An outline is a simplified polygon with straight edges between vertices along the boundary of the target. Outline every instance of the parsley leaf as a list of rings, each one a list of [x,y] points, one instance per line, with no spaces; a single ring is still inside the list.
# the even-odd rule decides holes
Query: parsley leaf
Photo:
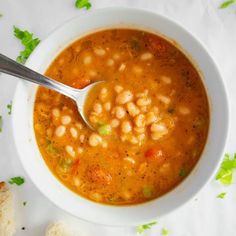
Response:
[[[24,178],[23,178],[19,176],[18,177],[14,177],[9,180],[8,183],[11,184],[15,184],[19,186],[23,184],[25,182]]]
[[[188,176],[187,175],[187,173],[186,169],[182,168],[181,168],[179,172],[179,176],[184,177]]]
[[[233,157],[229,157],[231,156],[229,154],[225,154],[224,159],[221,164],[220,168],[215,178],[215,179],[219,181],[223,184],[226,185],[230,185],[232,183],[233,177],[233,170],[236,169],[236,152]]]
[[[7,103],[8,114],[11,115],[12,111],[12,100],[8,105]]]
[[[218,193],[217,198],[224,199],[224,198],[226,194],[226,192],[223,192],[219,194]]]
[[[229,0],[224,2],[218,7],[221,9],[227,8],[228,7],[235,3],[236,3],[236,0]]]
[[[3,16],[0,12],[0,18],[3,17]]]
[[[2,132],[3,120],[2,116],[0,116],[0,132]]]
[[[20,39],[23,46],[25,46],[24,50],[20,52],[20,55],[16,58],[17,62],[24,64],[25,62],[28,58],[35,48],[40,42],[41,41],[37,38],[33,38],[33,34],[25,30],[26,31],[23,31],[18,28],[14,26],[14,34],[16,38]]]
[[[92,6],[92,4],[88,1],[90,0],[76,0],[75,4],[76,8],[82,9],[80,8],[86,8],[87,10],[91,8]]]
[[[23,206],[26,206],[27,202],[25,200],[23,203]]]
[[[169,232],[166,228],[162,228],[162,235],[165,236],[169,234]]]
[[[136,232],[140,234],[141,234],[146,230],[151,228],[152,226],[158,224],[156,223],[158,222],[155,221],[151,222],[147,224],[140,225],[136,228]]]

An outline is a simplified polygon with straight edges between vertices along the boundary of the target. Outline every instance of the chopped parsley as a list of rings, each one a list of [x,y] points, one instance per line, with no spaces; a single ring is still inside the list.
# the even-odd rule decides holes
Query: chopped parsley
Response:
[[[235,3],[236,3],[236,0],[229,0],[224,2],[218,7],[221,9],[227,8],[228,7]]]
[[[37,38],[33,38],[33,34],[25,30],[26,31],[23,31],[18,28],[14,26],[14,34],[16,38],[20,39],[23,46],[25,46],[24,50],[20,52],[20,55],[16,58],[17,62],[24,64],[25,62],[28,58],[35,48],[40,42],[41,41]]]
[[[23,184],[25,182],[24,178],[23,178],[19,176],[18,177],[14,177],[9,180],[8,183],[11,184],[15,184],[19,186]]]
[[[8,115],[11,115],[12,111],[12,100],[8,105],[7,103]]]
[[[46,151],[50,154],[57,154],[58,152],[58,150],[56,149],[51,141],[48,141],[48,146],[47,144]]]
[[[136,228],[136,232],[140,234],[141,234],[146,230],[151,228],[152,226],[158,224],[156,223],[158,222],[155,221],[151,222],[147,224],[140,225]]]
[[[26,206],[27,202],[25,200],[23,203],[23,206]]]
[[[219,194],[218,193],[217,198],[224,199],[224,198],[226,194],[226,192],[223,192]]]
[[[2,132],[3,120],[2,116],[0,116],[0,132]]]
[[[76,8],[82,9],[80,8],[86,8],[86,10],[90,9],[92,6],[92,4],[88,1],[90,0],[76,0],[75,4]]]
[[[224,156],[224,160],[222,162],[219,170],[215,178],[217,180],[221,183],[225,185],[230,185],[232,183],[233,177],[233,172],[235,168],[236,170],[236,152],[231,158],[229,154],[225,154]]]
[[[187,175],[187,172],[185,168],[181,168],[179,172],[179,176],[184,177],[188,176]]]
[[[163,236],[165,236],[169,234],[169,232],[166,228],[162,228],[162,232],[161,230]]]
[[[0,18],[3,17],[3,16],[0,12]]]

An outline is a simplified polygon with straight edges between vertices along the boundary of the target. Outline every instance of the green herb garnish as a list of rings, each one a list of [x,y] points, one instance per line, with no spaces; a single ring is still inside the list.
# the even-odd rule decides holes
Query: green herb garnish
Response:
[[[2,116],[0,116],[0,132],[2,132],[3,120]]]
[[[37,38],[33,38],[33,34],[25,30],[26,31],[23,31],[18,28],[14,26],[14,34],[16,38],[20,39],[23,46],[25,46],[24,50],[20,52],[20,55],[16,58],[17,62],[24,64],[25,62],[28,58],[35,48],[40,42],[41,41]]]
[[[15,184],[19,186],[23,184],[25,182],[24,178],[23,178],[19,176],[18,177],[14,177],[9,180],[8,183],[11,184]]]
[[[3,17],[3,16],[0,12],[0,18]]]
[[[23,203],[23,206],[26,206],[27,202],[25,200]]]
[[[103,124],[105,125],[100,125],[98,128],[98,132],[99,134],[104,136],[112,134],[111,133],[111,126],[107,124]]]
[[[226,192],[223,192],[219,194],[218,193],[217,198],[224,199],[224,198],[226,194]]]
[[[58,151],[54,146],[50,140],[46,148],[46,151],[51,154],[57,154],[58,152]]]
[[[152,197],[153,193],[153,187],[151,186],[144,186],[143,189],[143,195],[147,198],[148,198]]]
[[[169,234],[169,232],[166,228],[162,228],[162,235],[165,236]]]
[[[218,7],[221,9],[227,8],[228,7],[235,3],[236,3],[236,0],[229,0],[224,2]]]
[[[187,173],[186,169],[182,168],[181,168],[179,172],[179,176],[184,177],[188,176],[187,175]]]
[[[233,157],[230,157],[229,153],[224,155],[224,160],[222,162],[219,170],[215,178],[215,179],[219,181],[223,184],[226,185],[230,185],[232,183],[233,177],[233,170],[236,169],[236,152]]]
[[[88,1],[90,0],[76,0],[75,4],[76,8],[82,9],[80,8],[86,8],[87,10],[91,8],[92,6],[92,4]]]
[[[136,228],[136,232],[140,234],[141,234],[146,230],[151,228],[152,226],[157,224],[157,222],[155,221],[152,222],[147,224],[140,225]]]
[[[7,103],[8,114],[11,115],[12,111],[12,100],[8,105]]]

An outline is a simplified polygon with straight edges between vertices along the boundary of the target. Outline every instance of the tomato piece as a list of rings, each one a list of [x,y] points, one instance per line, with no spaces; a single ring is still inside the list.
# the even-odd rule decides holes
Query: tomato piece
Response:
[[[94,166],[87,168],[87,174],[86,172],[89,181],[95,183],[100,184],[104,184],[108,185],[110,184],[112,180],[112,176],[104,170],[102,168],[98,167],[92,167]]]
[[[81,89],[85,87],[92,82],[91,81],[89,78],[81,78],[79,79],[75,79],[72,83],[72,87],[79,89]]]
[[[72,175],[76,175],[79,167],[80,165],[80,158],[79,160],[78,158],[73,166],[72,171]]]
[[[155,147],[148,149],[145,153],[145,158],[148,160],[155,160],[159,162],[159,164],[162,164],[165,160],[165,156],[163,150],[160,148]]]

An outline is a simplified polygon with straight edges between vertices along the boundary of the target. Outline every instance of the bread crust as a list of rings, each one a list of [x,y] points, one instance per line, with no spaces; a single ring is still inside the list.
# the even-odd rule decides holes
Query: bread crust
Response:
[[[15,232],[15,222],[14,215],[13,202],[13,198],[12,193],[5,182],[0,182],[0,236],[12,236]]]

